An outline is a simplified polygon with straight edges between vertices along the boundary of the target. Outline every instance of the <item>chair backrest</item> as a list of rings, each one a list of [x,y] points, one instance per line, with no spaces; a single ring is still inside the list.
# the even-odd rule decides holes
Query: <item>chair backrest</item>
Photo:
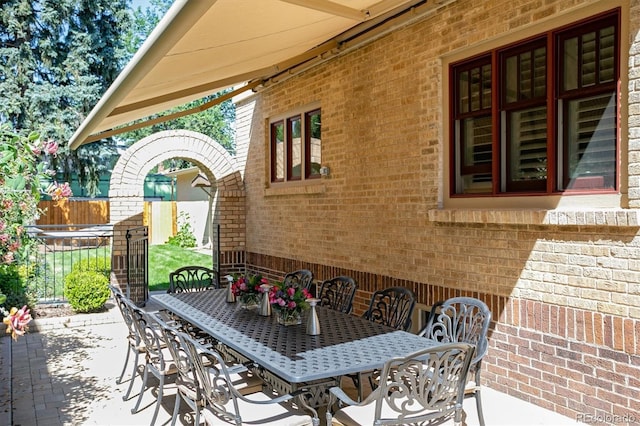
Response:
[[[304,289],[310,290],[313,282],[313,274],[311,271],[304,269],[287,273],[284,277],[283,283],[293,285],[299,288]]]
[[[180,330],[167,324],[158,314],[153,314],[153,318],[157,323],[159,325],[162,332],[164,341],[170,353],[179,375],[182,378],[183,382],[196,383],[195,372],[191,356],[187,348],[183,346],[181,339],[179,337]],[[198,386],[194,386],[195,390],[197,394],[194,400],[199,400],[200,396]]]
[[[169,278],[170,286],[167,292],[172,293],[203,291],[209,289],[219,288],[218,272],[210,268],[201,266],[185,266],[174,271],[169,274]]]
[[[472,366],[478,363],[486,354],[488,347],[487,335],[491,319],[491,312],[486,304],[479,299],[468,297],[454,297],[434,305],[427,324],[418,334],[444,343],[453,342],[465,342],[476,346],[475,356],[472,361]]]
[[[165,371],[172,359],[166,359],[165,354],[162,349],[167,346],[161,328],[153,315],[142,310],[130,301],[124,300],[132,313],[133,321],[136,331],[145,349],[147,362],[151,364],[159,371]]]
[[[130,307],[131,305],[135,306],[118,288],[110,285],[111,290],[116,304],[128,329],[129,337],[133,340],[136,345],[140,343],[141,338],[135,326],[134,321],[134,313]]]
[[[195,341],[191,336],[183,332],[178,332],[177,334],[182,346],[188,352],[195,374],[196,379],[205,405],[214,411],[219,415],[233,418],[236,424],[242,424],[237,398],[242,398],[234,386],[227,367],[222,356],[217,352],[213,350],[208,350]],[[234,412],[228,412],[228,401],[233,401],[233,408]]]
[[[385,363],[380,376],[380,386],[373,392],[377,395],[375,405],[375,424],[416,424],[447,417],[454,413],[461,420],[464,389],[472,355],[475,347],[465,343],[454,343],[433,346],[404,357],[391,359]]]
[[[364,313],[363,317],[371,321],[392,327],[401,330],[407,330],[411,327],[412,315],[416,302],[416,298],[414,292],[410,289],[402,287],[391,287],[383,290],[376,291],[372,296],[368,310]]]
[[[318,293],[317,298],[320,299],[319,305],[328,307],[335,310],[346,313],[350,313],[352,309],[352,305],[356,290],[357,290],[357,284],[353,278],[345,276],[339,276],[323,282]]]

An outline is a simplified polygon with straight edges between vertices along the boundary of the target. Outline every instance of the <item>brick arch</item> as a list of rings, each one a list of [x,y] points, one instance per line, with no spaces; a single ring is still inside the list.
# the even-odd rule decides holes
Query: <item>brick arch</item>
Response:
[[[185,130],[169,130],[153,134],[135,143],[123,153],[112,171],[109,194],[110,206],[110,219],[114,227],[114,236],[112,248],[112,283],[126,287],[126,230],[143,226],[144,194],[144,180],[148,173],[160,162],[174,158],[186,159],[198,166],[211,182],[215,182],[217,190],[212,204],[214,224],[222,218],[226,221],[235,219],[225,212],[237,211],[239,205],[244,211],[244,185],[235,159],[219,143],[207,136],[196,132]],[[234,223],[233,226],[221,226],[220,243],[223,254],[227,252],[235,253],[244,249],[244,223]],[[232,230],[233,235],[224,235],[227,229]],[[219,272],[224,273],[223,262]],[[242,230],[238,233],[238,224]],[[137,294],[137,299],[143,297]]]

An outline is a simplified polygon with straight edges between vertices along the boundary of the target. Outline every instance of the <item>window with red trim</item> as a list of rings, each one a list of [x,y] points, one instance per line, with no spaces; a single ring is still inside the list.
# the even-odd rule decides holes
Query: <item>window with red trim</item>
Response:
[[[321,163],[321,109],[315,109],[310,111],[292,114],[285,118],[270,123],[270,146],[271,182],[279,182],[298,181],[319,178]]]
[[[620,51],[619,46],[619,15],[616,11],[512,45],[492,51],[478,57],[451,65],[451,168],[451,194],[477,194],[488,195],[537,193],[541,194],[574,191],[612,191],[618,189],[618,91]]]

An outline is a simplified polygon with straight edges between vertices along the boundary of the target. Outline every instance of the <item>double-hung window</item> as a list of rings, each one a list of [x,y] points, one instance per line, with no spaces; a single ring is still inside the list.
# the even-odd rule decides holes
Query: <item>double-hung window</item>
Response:
[[[312,109],[314,110],[291,114],[286,117],[270,123],[270,148],[271,182],[282,182],[297,181],[320,178],[321,156],[321,109]]]
[[[554,31],[451,65],[451,136],[451,195],[547,194],[564,192],[613,191],[618,189],[618,140],[619,12],[612,12],[573,26]]]

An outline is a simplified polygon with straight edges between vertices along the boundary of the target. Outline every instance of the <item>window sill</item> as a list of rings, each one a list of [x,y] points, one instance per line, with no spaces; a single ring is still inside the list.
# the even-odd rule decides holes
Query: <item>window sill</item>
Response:
[[[640,210],[630,209],[576,209],[572,210],[518,209],[435,209],[428,211],[428,217],[431,222],[452,223],[472,223],[518,225],[582,226],[640,227]]]
[[[326,192],[326,187],[324,183],[316,182],[309,184],[286,184],[274,186],[264,189],[264,196],[268,197],[273,196],[303,195],[321,194]]]

